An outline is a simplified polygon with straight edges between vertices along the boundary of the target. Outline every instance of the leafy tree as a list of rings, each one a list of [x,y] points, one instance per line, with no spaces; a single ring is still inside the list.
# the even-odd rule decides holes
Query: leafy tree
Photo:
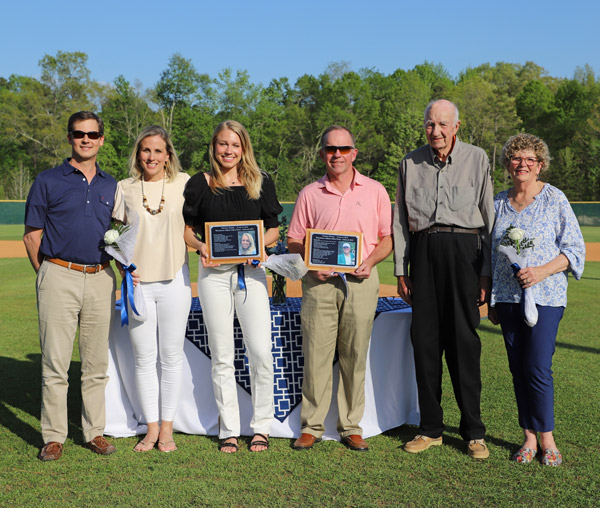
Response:
[[[119,180],[128,176],[128,158],[137,136],[142,129],[153,124],[160,122],[160,115],[149,107],[149,98],[142,95],[138,89],[133,87],[121,74],[114,80],[114,86],[108,90],[102,104],[102,118],[105,123],[105,143],[99,155],[103,168]]]
[[[199,74],[190,60],[185,58],[177,53],[170,58],[167,69],[162,72],[154,90],[155,97],[158,103],[161,107],[161,113],[163,117],[163,124],[166,129],[170,131],[172,129],[174,116],[176,107],[189,108],[194,104],[196,96],[205,91],[204,97],[210,95],[205,92],[211,85],[211,81],[208,75]]]

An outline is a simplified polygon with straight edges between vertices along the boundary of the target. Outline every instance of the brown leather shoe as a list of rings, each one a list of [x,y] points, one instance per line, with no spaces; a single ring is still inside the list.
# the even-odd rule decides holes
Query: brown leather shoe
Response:
[[[307,450],[312,448],[315,443],[319,440],[316,436],[308,433],[301,433],[300,437],[293,443],[293,448],[297,450]]]
[[[368,445],[361,435],[356,434],[354,435],[350,435],[345,437],[340,440],[345,445],[350,449],[354,451],[368,451]]]
[[[37,457],[42,461],[49,461],[58,460],[62,455],[63,444],[58,442],[52,441],[45,444],[40,451]]]
[[[116,448],[111,444],[102,436],[97,436],[91,441],[85,444],[86,446],[96,453],[103,455],[109,455],[116,452]]]

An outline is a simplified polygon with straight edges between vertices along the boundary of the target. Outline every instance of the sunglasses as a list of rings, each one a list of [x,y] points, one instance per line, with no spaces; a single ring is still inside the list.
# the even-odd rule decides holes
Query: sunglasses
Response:
[[[349,154],[354,148],[353,146],[334,146],[331,145],[323,147],[323,151],[324,151],[328,154],[334,155],[339,149],[340,154],[345,155]]]
[[[85,132],[80,130],[71,130],[70,135],[75,139],[82,139],[87,135],[90,140],[96,140],[100,138],[101,136],[100,132],[96,131]]]

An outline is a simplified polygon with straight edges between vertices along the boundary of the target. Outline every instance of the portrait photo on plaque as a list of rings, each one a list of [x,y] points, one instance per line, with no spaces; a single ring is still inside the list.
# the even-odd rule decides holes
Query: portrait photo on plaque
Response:
[[[354,272],[362,262],[362,233],[343,231],[332,231],[307,229],[307,233],[305,245],[305,260],[307,267],[311,270],[315,270],[320,271],[332,269],[338,272]]]
[[[206,222],[205,226],[205,237],[209,256],[208,261],[215,263],[242,263],[248,260],[264,261],[264,253],[263,220],[251,221]]]

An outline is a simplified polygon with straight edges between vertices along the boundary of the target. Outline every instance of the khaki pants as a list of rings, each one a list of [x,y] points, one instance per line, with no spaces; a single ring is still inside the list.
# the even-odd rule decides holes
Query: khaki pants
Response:
[[[346,291],[342,280],[339,276],[322,283],[310,275],[304,278],[301,314],[304,360],[304,372],[301,417],[301,433],[308,433],[320,438],[325,430],[324,424],[331,402],[333,377],[333,359],[337,345],[339,360],[339,383],[337,397],[339,416],[337,429],[342,438],[354,434],[363,435],[359,424],[363,417],[365,401],[364,390],[367,353],[378,299],[379,281],[376,267],[374,267],[369,278],[361,280],[348,275],[348,298],[345,299]]]
[[[114,307],[115,276],[111,267],[94,274],[86,274],[44,261],[37,274],[37,292],[40,340],[42,359],[42,392],[41,425],[44,443],[55,441],[62,443],[66,440],[68,428],[67,407],[68,374],[77,328],[79,324],[79,350],[81,362],[82,426],[85,441],[88,442],[105,431],[105,386],[107,381],[108,353],[108,341],[110,322]]]

